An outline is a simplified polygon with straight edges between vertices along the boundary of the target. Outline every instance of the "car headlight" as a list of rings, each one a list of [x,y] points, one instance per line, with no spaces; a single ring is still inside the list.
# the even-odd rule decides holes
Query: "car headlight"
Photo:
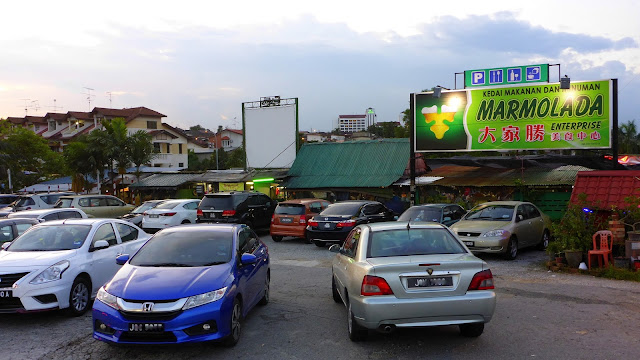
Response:
[[[39,274],[31,281],[30,280],[30,284],[40,284],[58,280],[60,280],[62,274],[70,265],[69,261],[63,260],[51,266]]]
[[[222,298],[226,292],[227,287],[226,287],[213,291],[197,295],[189,297],[182,309],[185,310],[199,306],[216,301]]]
[[[117,303],[117,297],[107,292],[104,288],[105,287],[101,287],[98,292],[96,296],[96,299],[113,308],[117,310],[119,309],[119,307]]]
[[[500,229],[496,229],[498,230],[491,230],[482,235],[484,237],[495,237],[502,236],[508,233],[506,230]]]

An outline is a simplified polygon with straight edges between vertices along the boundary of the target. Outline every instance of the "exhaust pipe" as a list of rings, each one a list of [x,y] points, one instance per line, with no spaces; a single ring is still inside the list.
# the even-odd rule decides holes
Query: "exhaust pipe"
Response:
[[[384,333],[390,333],[395,330],[395,325],[381,325],[380,330]]]

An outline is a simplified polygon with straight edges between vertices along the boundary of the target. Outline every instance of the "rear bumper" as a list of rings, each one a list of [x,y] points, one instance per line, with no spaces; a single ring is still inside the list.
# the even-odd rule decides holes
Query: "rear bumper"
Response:
[[[305,238],[306,232],[306,226],[302,225],[273,225],[273,223],[270,227],[270,234],[277,236],[289,236],[301,238]]]
[[[343,242],[354,227],[343,228],[339,230],[325,231],[315,230],[309,227],[306,228],[309,239],[316,240],[327,242]]]
[[[486,323],[490,321],[494,313],[496,302],[495,292],[488,290],[480,290],[478,291],[471,291],[462,296],[412,299],[399,299],[394,296],[350,297],[353,312],[357,322],[368,329],[376,329],[384,325],[394,325],[398,327],[418,327],[448,325],[471,323]]]

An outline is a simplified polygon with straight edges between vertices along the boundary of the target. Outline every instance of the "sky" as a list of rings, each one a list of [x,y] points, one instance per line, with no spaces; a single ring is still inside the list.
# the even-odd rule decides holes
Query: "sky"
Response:
[[[49,112],[89,111],[94,107],[125,108],[143,106],[165,114],[164,122],[183,128],[198,125],[214,130],[218,127],[242,128],[242,103],[277,95],[283,98],[299,98],[299,130],[330,132],[340,114],[363,114],[368,107],[374,108],[379,121],[398,121],[401,112],[409,107],[409,94],[438,85],[453,89],[456,71],[531,64],[561,64],[560,72],[574,80],[595,80],[615,78],[619,79],[619,121],[640,120],[640,52],[640,25],[637,8],[632,1],[483,1],[421,1],[381,2],[340,0],[308,1],[143,1],[11,1],[3,4],[0,25],[0,117],[33,115],[42,116]],[[550,82],[558,82],[558,67],[550,68]],[[462,78],[458,76],[457,85],[461,88]]]

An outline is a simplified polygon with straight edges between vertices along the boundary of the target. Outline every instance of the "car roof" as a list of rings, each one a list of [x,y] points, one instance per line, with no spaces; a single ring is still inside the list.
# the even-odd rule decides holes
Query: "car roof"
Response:
[[[428,208],[426,207],[435,208],[442,208],[447,206],[451,206],[456,205],[454,206],[459,206],[458,204],[454,204],[438,203],[435,203],[431,204],[425,204],[415,205],[409,208],[409,209],[422,208]]]
[[[113,221],[116,222],[121,222],[128,223],[124,221],[118,221],[117,219],[97,218],[87,218],[83,219],[73,218],[74,219],[54,220],[45,222],[40,224],[50,226],[69,225],[92,225],[100,223]]]
[[[392,221],[390,222],[386,222],[370,223],[363,226],[369,227],[373,231],[397,230],[406,229],[418,228],[425,229],[441,229],[447,227],[439,223],[431,222],[418,222],[410,221],[412,222],[402,221]]]
[[[34,216],[65,211],[82,212],[80,209],[72,208],[49,208],[45,209],[42,209],[26,210],[13,213],[9,214],[10,216],[15,217],[20,217],[19,215],[27,216],[28,215]]]
[[[19,221],[28,222],[33,224],[37,224],[40,222],[36,219],[32,218],[24,218],[16,217],[14,218],[10,218],[0,219],[0,226],[5,226],[6,224],[10,224],[16,222],[21,222]]]
[[[506,205],[515,206],[521,204],[530,204],[530,202],[516,201],[493,201],[491,202],[487,202],[479,204],[476,206],[493,205]]]
[[[376,203],[380,203],[380,202],[372,200],[346,200],[344,201],[340,201],[336,202],[333,204],[331,205],[342,204],[361,204]]]
[[[283,201],[278,203],[279,204],[306,204],[321,201],[328,202],[328,200],[319,199],[315,198],[305,198],[303,199],[295,199]]]
[[[226,191],[222,192],[218,192],[209,194],[205,194],[205,197],[210,196],[228,195],[232,195],[237,194],[235,195],[242,194],[261,194],[261,193],[254,191]]]
[[[119,199],[116,197],[111,195],[97,194],[85,194],[81,195],[67,195],[60,197],[63,198],[73,198],[92,197],[99,197],[112,198]]]
[[[166,228],[160,231],[163,233],[176,232],[182,232],[190,230],[197,231],[211,231],[217,229],[223,231],[233,231],[238,228],[244,226],[243,224],[233,223],[199,223],[195,224],[191,224],[181,225]]]

